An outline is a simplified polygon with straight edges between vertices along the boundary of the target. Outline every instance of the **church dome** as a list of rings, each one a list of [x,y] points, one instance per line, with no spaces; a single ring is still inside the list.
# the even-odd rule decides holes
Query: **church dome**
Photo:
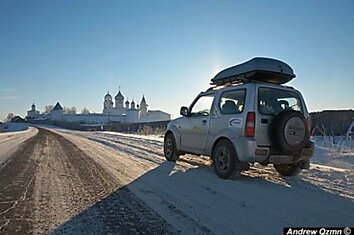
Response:
[[[124,99],[124,97],[121,93],[120,90],[117,95],[116,94],[115,99]]]
[[[109,91],[105,96],[105,100],[112,99],[112,97],[109,93]]]
[[[128,100],[124,103],[127,105],[129,105],[130,102]]]
[[[131,109],[133,110],[137,109],[135,108],[135,104],[134,100],[132,100],[131,105]]]

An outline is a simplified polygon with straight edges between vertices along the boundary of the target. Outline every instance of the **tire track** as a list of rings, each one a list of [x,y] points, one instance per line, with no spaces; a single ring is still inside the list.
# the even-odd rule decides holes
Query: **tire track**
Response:
[[[34,184],[33,186],[34,173],[38,166],[37,162],[31,156],[39,146],[38,140],[42,140],[44,134],[39,132],[36,136],[29,139],[19,146],[19,148],[0,169],[0,183],[1,187],[0,200],[0,233],[20,234],[24,231],[32,231],[30,209],[32,205],[31,195],[33,194]]]

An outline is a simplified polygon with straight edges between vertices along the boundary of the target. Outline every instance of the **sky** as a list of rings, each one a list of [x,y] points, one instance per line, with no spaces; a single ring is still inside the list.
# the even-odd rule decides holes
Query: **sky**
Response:
[[[33,101],[39,111],[43,111],[46,105],[53,105],[58,101],[65,107],[75,106],[79,113],[85,106],[92,112],[102,112],[104,94],[108,91],[115,97],[120,86],[124,96],[139,102],[144,94],[150,109],[160,109],[178,117],[180,106],[189,105],[198,93],[208,88],[210,80],[221,70],[259,56],[279,59],[291,65],[297,77],[288,84],[301,91],[306,101],[309,111],[318,111],[328,109],[354,109],[354,0],[344,1],[233,1],[229,0],[201,1],[184,0],[178,1],[167,0],[121,1],[62,0],[38,1],[0,0],[0,120],[4,120],[9,112],[25,117]]]

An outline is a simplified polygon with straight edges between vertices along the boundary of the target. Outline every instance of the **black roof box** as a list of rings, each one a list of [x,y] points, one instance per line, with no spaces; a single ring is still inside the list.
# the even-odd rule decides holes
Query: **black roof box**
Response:
[[[287,64],[281,61],[274,59],[268,58],[256,57],[241,64],[223,70],[216,75],[211,81],[211,85],[223,85],[229,83],[236,83],[243,82],[249,80],[257,81],[266,82],[277,84],[283,84],[295,78],[295,75],[292,68]]]

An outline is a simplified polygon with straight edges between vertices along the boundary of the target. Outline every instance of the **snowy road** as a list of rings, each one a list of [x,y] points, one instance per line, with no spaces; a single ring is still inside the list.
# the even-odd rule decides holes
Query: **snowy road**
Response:
[[[61,234],[81,234],[133,233],[138,230],[143,230],[150,234],[167,234],[173,229],[158,214],[147,206],[124,186],[121,181],[109,174],[109,172],[89,157],[73,144],[62,137],[46,130],[40,129],[37,135],[23,143],[18,149],[8,160],[0,172],[0,183],[1,187],[0,198],[0,234],[46,234],[50,232]]]
[[[152,139],[106,132],[83,132],[50,129],[53,134],[42,130],[33,138],[21,146],[32,146],[21,159],[20,154],[15,154],[11,157],[17,165],[12,166],[8,164],[0,170],[0,178],[1,188],[12,188],[10,192],[19,191],[18,195],[1,189],[0,200],[0,220],[1,232],[10,233],[16,231],[38,233],[52,231],[56,233],[90,233],[127,232],[133,234],[156,233],[208,234],[282,234],[282,227],[295,226],[354,226],[354,172],[352,166],[341,168],[315,163],[311,169],[294,178],[281,177],[270,167],[255,166],[236,180],[222,180],[215,175],[208,158],[185,155],[176,163],[166,162],[162,155],[163,144],[161,139]],[[32,177],[24,177],[12,170],[18,165],[25,172],[34,175],[33,182],[28,181]],[[12,202],[18,202],[14,207]]]

